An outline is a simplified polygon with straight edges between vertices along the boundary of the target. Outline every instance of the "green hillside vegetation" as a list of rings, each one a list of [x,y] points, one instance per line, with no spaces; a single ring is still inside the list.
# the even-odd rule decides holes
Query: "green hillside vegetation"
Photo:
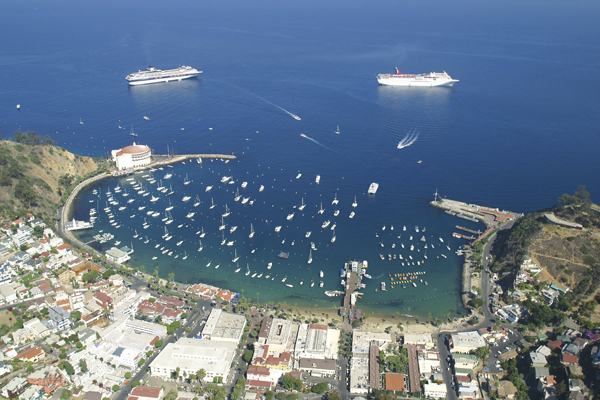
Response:
[[[80,156],[69,152],[61,147],[56,146],[54,141],[48,136],[42,137],[31,131],[23,132],[18,131],[14,133],[14,140],[0,140],[0,215],[3,220],[10,220],[18,216],[22,216],[27,212],[31,212],[49,222],[55,214],[58,207],[66,197],[73,185],[85,178],[106,170],[108,166],[106,160]]]

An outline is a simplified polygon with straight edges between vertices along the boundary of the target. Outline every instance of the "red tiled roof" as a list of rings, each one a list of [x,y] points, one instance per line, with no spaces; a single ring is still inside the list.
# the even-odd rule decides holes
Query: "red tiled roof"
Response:
[[[68,244],[64,243],[60,245],[57,248],[57,250],[61,250],[70,248],[71,246]]]
[[[132,390],[131,395],[133,396],[144,397],[159,398],[162,389],[159,387],[137,386]]]
[[[309,329],[316,329],[323,330],[327,330],[327,326],[323,325],[314,324],[310,324],[309,327]]]
[[[405,392],[405,378],[404,374],[392,373],[386,373],[386,390],[400,391]]]
[[[561,342],[563,341],[549,341],[547,345],[550,348],[561,348],[563,343]]]
[[[579,361],[578,357],[573,355],[562,353],[561,356],[562,361],[566,363],[575,364],[579,362]]]
[[[269,368],[262,366],[254,365],[250,365],[247,370],[247,374],[262,375],[266,375],[266,376],[270,375],[270,371]]]

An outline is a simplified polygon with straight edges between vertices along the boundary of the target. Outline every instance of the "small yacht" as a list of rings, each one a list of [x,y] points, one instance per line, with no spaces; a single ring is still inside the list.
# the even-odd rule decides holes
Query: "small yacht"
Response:
[[[251,199],[248,197],[244,197],[241,202],[241,204],[245,204],[249,202],[248,201]]]
[[[326,221],[322,224],[322,228],[324,229],[328,227],[330,225],[330,221],[328,220]]]
[[[182,199],[183,202],[186,202],[190,200],[192,198],[189,196],[184,196]]]
[[[293,213],[289,214],[288,215],[286,218],[288,220],[292,220],[295,214]]]
[[[307,231],[309,232],[306,232],[305,237],[308,238],[310,237],[312,232],[311,231]]]
[[[320,175],[317,175],[315,181],[318,185],[320,183],[320,179],[321,179]]]
[[[296,177],[296,179],[298,179],[303,175],[300,173],[298,173]]]
[[[321,269],[319,274],[320,278],[323,278],[324,276],[324,274],[322,270]]]
[[[317,249],[315,244],[313,243],[315,242],[311,242],[311,249],[316,251]]]
[[[238,226],[232,226],[230,229],[230,233],[232,233],[236,231],[237,227]]]
[[[336,217],[339,215],[340,211],[339,210],[335,210],[333,215]]]
[[[276,226],[275,228],[275,232],[278,233],[281,231],[282,226]]]
[[[350,219],[354,218],[355,214],[355,213],[356,212],[352,211],[349,216],[349,218],[352,218]]]
[[[339,200],[337,198],[337,192],[334,196],[334,200],[332,201],[332,205],[335,205],[339,203]]]
[[[270,270],[272,268],[273,264],[274,263],[270,262],[268,263],[266,268]]]
[[[262,192],[264,189],[264,185],[261,185],[259,189],[259,192]]]
[[[246,188],[248,184],[248,182],[244,181],[241,185],[242,188]]]
[[[211,191],[213,187],[212,185],[208,185],[205,190],[207,192]]]
[[[406,227],[405,224],[403,227],[403,231],[406,231]]]

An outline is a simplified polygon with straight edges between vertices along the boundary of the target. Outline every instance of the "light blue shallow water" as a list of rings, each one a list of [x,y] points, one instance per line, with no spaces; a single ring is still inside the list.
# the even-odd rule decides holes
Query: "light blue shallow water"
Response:
[[[449,216],[427,205],[436,189],[447,197],[523,213],[553,204],[558,196],[583,183],[593,195],[600,189],[597,158],[598,82],[592,79],[599,65],[598,3],[589,2],[566,5],[561,2],[484,4],[473,2],[381,2],[373,5],[359,2],[308,2],[290,4],[275,2],[183,2],[186,11],[167,9],[156,1],[93,4],[66,2],[5,2],[0,5],[5,39],[0,62],[5,80],[0,88],[0,134],[6,138],[17,128],[51,135],[60,145],[80,154],[99,156],[131,143],[130,126],[139,134],[137,140],[164,154],[168,147],[179,153],[235,153],[239,160],[229,163],[180,164],[173,167],[173,238],[169,243],[175,254],[189,254],[186,261],[157,254],[153,246],[164,232],[162,220],[150,217],[149,243],[136,242],[133,263],[152,271],[157,262],[162,276],[174,271],[178,280],[207,282],[254,294],[259,291],[261,299],[303,304],[333,304],[321,291],[339,288],[338,272],[345,261],[367,259],[371,276],[423,270],[429,285],[375,293],[381,279],[369,283],[360,302],[362,308],[425,315],[463,312],[460,302],[460,259],[452,253],[461,242],[451,238],[454,225],[481,227]],[[394,65],[407,74],[445,70],[461,81],[453,88],[379,88],[374,75],[393,71]],[[198,80],[129,88],[123,77],[148,65],[170,69],[182,63],[205,70]],[[435,245],[423,266],[402,267],[400,261],[381,261],[378,254],[395,252],[407,257],[407,236],[417,226],[427,226],[426,243]],[[116,215],[123,227],[111,231],[126,245],[144,222],[138,204],[150,198],[140,196],[128,209]],[[266,263],[272,261],[275,282],[233,274],[233,250],[240,255],[240,266],[267,275]],[[218,227],[224,203],[233,209],[228,224],[239,228],[227,237],[236,243],[221,248]],[[331,200],[336,193],[340,201],[335,243],[330,242],[332,231],[319,228],[324,218],[333,220]],[[234,190],[245,180],[250,184],[241,193],[257,200],[252,207],[233,202]],[[192,222],[184,217],[193,204],[180,202],[184,194],[202,198]],[[83,194],[75,217],[87,216],[94,195]],[[198,253],[196,232],[203,225],[207,233],[204,251]],[[289,222],[285,218],[303,198],[308,207]],[[324,289],[309,288],[321,268],[325,272]],[[397,143],[410,134],[419,135],[415,143],[399,151]],[[309,266],[307,230],[318,248]],[[95,231],[112,229],[101,211]],[[369,184],[375,180],[381,186],[376,196],[365,195]],[[441,258],[440,236],[454,249]],[[221,175],[234,175],[236,185],[221,185]],[[213,183],[214,212],[204,187]],[[355,219],[347,218],[355,195],[358,202]],[[287,262],[275,257],[281,251],[291,252]],[[294,288],[286,288],[279,278],[287,275]],[[247,239],[251,222],[257,232],[255,239]],[[419,240],[412,255],[425,253]],[[323,217],[316,214],[321,200],[326,211]],[[164,212],[165,198],[152,207]],[[284,225],[279,236],[273,232],[276,225]],[[183,186],[186,173],[194,183]],[[318,186],[313,182],[317,173],[323,178]],[[205,268],[208,260],[220,269]],[[116,180],[102,183],[113,189]],[[300,115],[299,122],[285,112]]]

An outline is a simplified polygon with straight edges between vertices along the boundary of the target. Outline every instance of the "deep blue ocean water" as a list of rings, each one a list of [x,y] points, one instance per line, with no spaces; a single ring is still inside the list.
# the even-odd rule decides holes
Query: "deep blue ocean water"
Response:
[[[133,125],[139,141],[164,154],[168,148],[178,153],[235,153],[240,159],[230,163],[180,164],[155,173],[157,179],[172,171],[174,223],[168,226],[174,238],[167,244],[179,258],[164,256],[154,248],[164,232],[162,218],[147,218],[152,228],[143,230],[142,202],[162,213],[168,202],[164,197],[153,206],[141,195],[125,211],[114,213],[123,225],[116,231],[101,210],[95,232],[83,233],[84,240],[99,230],[110,231],[126,245],[137,228],[151,243],[134,242],[133,263],[152,271],[157,264],[162,277],[173,271],[178,281],[211,283],[269,300],[303,304],[334,305],[321,291],[339,289],[338,271],[348,259],[369,260],[369,274],[382,278],[369,282],[359,305],[364,309],[425,315],[463,312],[459,297],[461,259],[453,253],[461,241],[450,237],[456,224],[478,229],[482,226],[454,218],[427,205],[436,190],[444,197],[520,212],[529,212],[552,205],[562,193],[572,193],[581,183],[595,196],[600,191],[598,117],[600,83],[595,78],[600,62],[599,4],[595,2],[505,2],[491,5],[473,1],[294,2],[183,1],[171,6],[153,0],[141,2],[1,2],[2,40],[0,67],[5,78],[0,87],[0,134],[6,139],[16,128],[50,135],[60,145],[76,153],[99,156],[132,143],[129,131]],[[452,88],[394,88],[377,86],[375,74],[392,72],[395,65],[408,74],[444,70],[460,81]],[[149,65],[165,69],[184,64],[205,71],[197,80],[130,88],[123,77]],[[430,285],[374,292],[386,275],[421,270]],[[415,225],[427,228],[428,257],[424,265],[402,266],[400,260],[380,261],[379,254],[400,254],[423,260],[422,234],[414,232]],[[232,210],[226,233],[233,246],[221,246],[220,215],[226,203]],[[74,216],[85,217],[97,196],[84,192]],[[244,180],[250,184],[240,193],[257,201],[251,206],[235,203],[234,192]],[[185,194],[202,199],[192,221],[184,217],[194,206],[180,200]],[[337,223],[335,244],[330,242],[332,230],[319,228],[325,218]],[[105,208],[105,190],[117,186],[117,180],[103,181],[99,209]],[[253,272],[274,275],[274,281],[244,276],[247,263]],[[414,144],[399,151],[396,143],[411,134],[419,136]],[[196,232],[203,225],[206,232],[205,249],[199,253]],[[377,196],[367,196],[366,190],[373,180],[381,184]],[[331,201],[338,194],[340,217],[334,219]],[[233,175],[236,185],[221,185],[220,176]],[[310,241],[315,241],[314,263],[307,264]],[[240,274],[231,262],[235,250],[240,256]],[[358,202],[355,219],[348,218],[355,195]],[[318,270],[324,270],[324,289],[318,289]],[[281,251],[291,252],[286,262],[275,256]],[[252,241],[248,237],[251,222],[258,233]],[[304,216],[296,209],[304,197]],[[280,283],[285,275],[293,289]],[[280,235],[273,233],[276,225],[283,225]],[[214,185],[213,192],[206,194],[205,185]],[[209,211],[211,196],[218,207]],[[193,183],[183,186],[186,173]],[[273,270],[266,270],[266,262],[274,262]],[[322,201],[325,214],[316,214]],[[284,217],[297,211],[291,222]],[[415,250],[409,251],[411,233]]]

